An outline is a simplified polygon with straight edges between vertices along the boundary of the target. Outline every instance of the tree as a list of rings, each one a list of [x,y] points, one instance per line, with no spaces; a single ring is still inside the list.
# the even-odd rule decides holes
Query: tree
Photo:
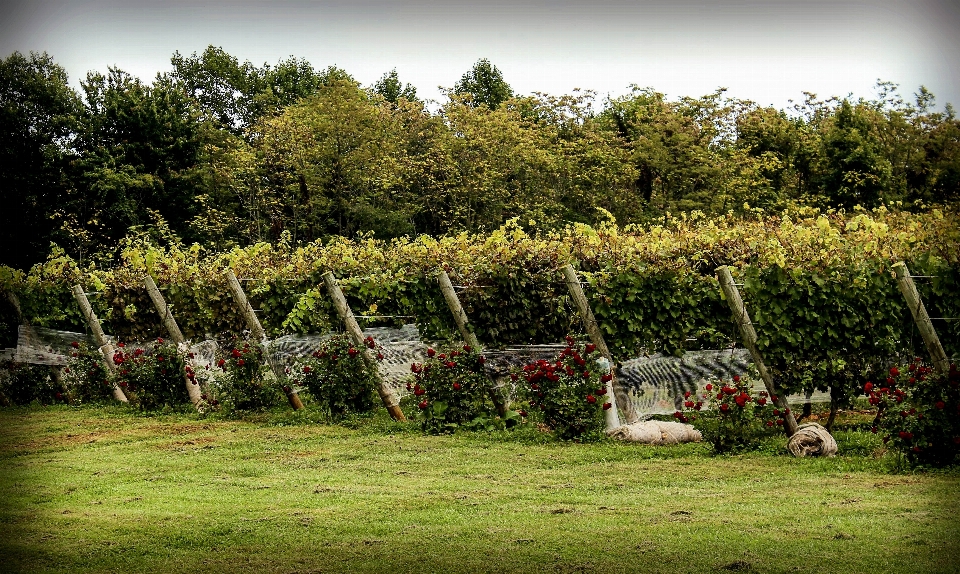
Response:
[[[892,174],[892,166],[881,145],[877,128],[885,121],[880,113],[861,102],[855,105],[845,98],[837,108],[835,114],[825,124],[822,136],[823,154],[823,166],[820,177],[823,193],[839,206],[850,208],[856,205],[875,207],[885,199]]]
[[[474,106],[485,105],[491,109],[495,109],[505,101],[513,96],[512,88],[504,79],[501,71],[486,59],[481,59],[475,63],[471,70],[464,74],[460,80],[454,85],[453,93],[462,96],[467,95],[471,97],[468,101]]]
[[[396,108],[382,100],[374,99],[353,80],[344,78],[335,80],[323,86],[312,96],[288,108],[279,116],[264,118],[253,130],[257,135],[254,144],[261,159],[261,174],[269,183],[263,203],[270,206],[271,227],[278,233],[281,229],[290,231],[294,240],[310,240],[331,235],[353,235],[360,231],[370,230],[381,236],[396,236],[412,231],[406,210],[413,208],[417,202],[405,196],[400,161],[403,153]]]
[[[74,164],[75,187],[67,201],[68,212],[78,215],[78,226],[93,237],[92,245],[108,246],[125,235],[131,226],[154,224],[158,215],[168,223],[173,231],[188,239],[194,239],[189,223],[196,210],[195,198],[199,192],[198,163],[203,145],[200,114],[187,94],[169,77],[159,76],[151,86],[120,70],[111,67],[107,75],[91,73],[82,84],[87,102],[87,110],[76,142],[80,157]]]
[[[0,62],[0,185],[4,206],[0,213],[0,263],[18,268],[25,268],[44,259],[51,240],[56,238],[57,224],[52,217],[70,185],[63,171],[74,157],[72,147],[78,118],[82,105],[78,95],[69,87],[67,73],[45,53],[31,53],[28,58],[17,51]]]
[[[404,86],[399,80],[396,69],[386,73],[373,85],[373,92],[381,96],[387,101],[395,105],[402,98],[412,102],[418,101],[416,94],[416,88],[408,83]]]
[[[315,92],[320,86],[348,75],[334,66],[322,72],[317,72],[307,60],[292,57],[281,61],[274,67],[268,64],[258,67],[247,61],[242,63],[222,49],[211,45],[201,54],[194,53],[187,58],[176,52],[171,59],[174,70],[171,75],[196,102],[207,117],[236,135],[240,135],[262,117],[279,113],[286,107]]]

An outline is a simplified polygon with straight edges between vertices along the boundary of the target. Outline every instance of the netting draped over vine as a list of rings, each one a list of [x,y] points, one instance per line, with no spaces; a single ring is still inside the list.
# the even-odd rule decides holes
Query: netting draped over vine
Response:
[[[742,348],[723,350],[691,351],[679,357],[659,354],[633,358],[620,364],[618,374],[638,412],[645,416],[672,413],[678,408],[686,391],[697,393],[708,380],[748,374],[750,367],[749,355]],[[383,360],[379,362],[380,373],[399,396],[406,394],[405,382],[409,379],[411,363],[424,361],[429,343],[421,341],[417,325],[407,324],[397,328],[372,328],[364,330],[364,335],[373,337],[382,348]],[[73,341],[91,344],[90,338],[86,334],[43,328],[21,326],[20,336],[14,356],[17,361],[63,367],[69,361]],[[486,352],[488,374],[502,383],[512,395],[516,390],[510,385],[509,374],[527,364],[541,359],[553,361],[566,345],[559,343],[550,345],[524,345]],[[297,358],[307,356],[319,348],[333,333],[289,335],[268,341],[267,348],[273,359],[283,366],[292,366]],[[215,366],[218,349],[224,351],[230,343],[206,340],[195,343],[187,343],[184,350],[195,354],[192,363],[198,370]],[[825,402],[830,400],[826,393],[816,393],[812,397],[796,396],[795,401]],[[131,347],[146,347],[152,343],[131,343]],[[758,382],[758,391],[764,387]]]

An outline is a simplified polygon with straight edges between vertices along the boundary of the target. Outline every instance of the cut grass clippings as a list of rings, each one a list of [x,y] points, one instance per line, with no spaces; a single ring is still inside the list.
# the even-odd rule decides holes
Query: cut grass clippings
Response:
[[[593,444],[557,443],[531,428],[510,433],[422,436],[413,424],[392,423],[385,413],[344,426],[317,424],[310,413],[276,412],[251,420],[215,420],[188,413],[145,417],[119,407],[60,407],[0,408],[0,571],[5,572],[624,572],[959,572],[960,565],[960,472],[895,473],[878,437],[853,430],[835,432],[842,454],[834,459],[795,459],[777,452],[780,439],[763,452],[716,458],[704,444],[656,447],[608,442]]]

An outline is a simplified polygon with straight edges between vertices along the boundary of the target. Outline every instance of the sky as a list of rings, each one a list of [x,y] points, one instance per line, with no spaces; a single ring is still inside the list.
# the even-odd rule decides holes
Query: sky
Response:
[[[367,86],[395,67],[402,82],[414,84],[420,97],[444,101],[442,87],[450,87],[482,57],[491,60],[518,94],[541,92],[560,96],[577,88],[594,90],[601,99],[628,94],[630,86],[649,87],[673,97],[706,95],[723,86],[731,96],[785,109],[811,91],[823,99],[832,96],[874,97],[877,79],[895,82],[907,98],[923,84],[937,96],[938,108],[949,101],[960,108],[960,0],[767,0],[596,0],[592,2],[539,0],[441,1],[433,0],[277,1],[1,0],[0,5],[0,58],[15,52],[45,51],[66,69],[75,88],[87,73],[115,66],[148,81],[170,69],[170,57],[176,50],[186,56],[212,45],[259,66],[293,56],[306,59],[316,68],[338,65]]]

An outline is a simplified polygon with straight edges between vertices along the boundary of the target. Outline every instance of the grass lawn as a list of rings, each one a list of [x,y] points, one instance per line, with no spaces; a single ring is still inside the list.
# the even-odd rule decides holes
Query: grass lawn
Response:
[[[490,435],[422,436],[413,426],[393,423],[383,414],[347,427],[316,424],[310,412],[276,412],[251,420],[212,420],[188,413],[145,417],[118,407],[69,407],[0,408],[0,572],[650,572],[960,572],[960,472],[895,473],[876,436],[851,430],[835,432],[842,453],[834,459],[795,459],[774,451],[714,458],[706,446],[652,447],[611,442],[592,445],[556,443],[532,429]]]

